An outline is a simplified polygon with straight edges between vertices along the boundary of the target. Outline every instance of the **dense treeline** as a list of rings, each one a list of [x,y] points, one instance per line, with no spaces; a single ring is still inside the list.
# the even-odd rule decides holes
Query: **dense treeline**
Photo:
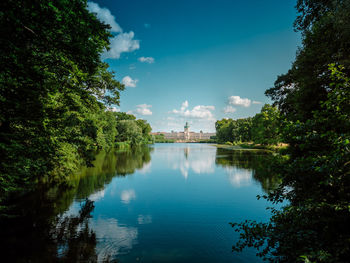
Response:
[[[350,253],[350,233],[348,225],[350,221],[349,205],[350,201],[350,46],[350,1],[334,0],[330,1],[320,0],[298,0],[296,5],[299,15],[295,22],[295,29],[301,31],[303,38],[302,45],[290,70],[285,74],[278,77],[274,87],[266,91],[280,109],[285,121],[282,131],[284,140],[289,144],[288,160],[277,167],[281,175],[282,182],[278,189],[265,197],[272,202],[287,201],[287,205],[280,211],[272,210],[272,216],[269,223],[247,222],[233,225],[241,234],[241,241],[234,246],[234,250],[240,250],[247,246],[252,246],[260,249],[260,256],[275,262],[348,262]]]
[[[114,73],[110,71],[107,64],[101,61],[101,53],[109,47],[110,26],[103,23],[87,10],[87,0],[66,0],[32,1],[28,0],[20,1],[9,0],[0,2],[1,11],[0,22],[1,33],[0,74],[0,148],[2,164],[0,168],[0,202],[14,192],[30,190],[38,182],[56,183],[65,181],[68,175],[83,164],[90,164],[97,149],[114,147],[116,142],[125,141],[132,144],[137,144],[141,141],[148,141],[147,134],[150,130],[150,126],[142,120],[121,120],[115,118],[122,115],[107,110],[106,106],[119,105],[119,93],[125,87],[114,79]]]
[[[115,113],[117,123],[116,127],[117,129],[117,133],[116,138],[117,146],[121,147],[125,146],[130,147],[145,144],[153,143],[153,139],[150,133],[151,129],[150,123],[149,125],[146,120],[138,119],[133,115],[122,112],[118,112],[120,113]]]
[[[216,133],[217,139],[219,143],[227,143],[248,142],[252,142],[265,145],[270,144],[276,144],[282,141],[281,134],[280,134],[282,122],[282,118],[278,109],[275,107],[268,104],[265,104],[262,108],[261,112],[252,117],[234,120],[232,119],[224,119],[216,121]]]

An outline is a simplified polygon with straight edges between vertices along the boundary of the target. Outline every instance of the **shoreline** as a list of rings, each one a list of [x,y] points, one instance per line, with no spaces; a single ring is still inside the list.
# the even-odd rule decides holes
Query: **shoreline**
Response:
[[[283,143],[276,145],[263,145],[251,143],[240,143],[235,145],[231,145],[223,144],[216,143],[215,146],[219,148],[221,148],[233,150],[252,150],[256,151],[260,150],[261,151],[265,151],[278,152],[287,148],[288,146],[288,144],[283,144]]]

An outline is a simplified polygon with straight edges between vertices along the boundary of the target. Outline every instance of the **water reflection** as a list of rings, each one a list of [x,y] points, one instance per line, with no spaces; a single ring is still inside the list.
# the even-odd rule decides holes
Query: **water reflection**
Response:
[[[48,202],[40,206],[33,207],[33,202],[31,207],[23,207],[22,213],[26,209],[28,209],[23,216],[17,216],[11,219],[2,217],[0,221],[1,231],[0,245],[2,250],[1,255],[2,262],[96,262],[97,258],[96,247],[96,235],[89,224],[89,220],[94,207],[94,202],[90,200],[85,200],[75,215],[67,214],[54,216],[48,199],[40,199]]]
[[[120,196],[122,202],[126,204],[129,204],[131,200],[135,200],[136,198],[136,194],[134,190],[132,189],[128,190],[123,190],[121,194],[121,198]]]
[[[1,259],[6,259],[10,262],[114,262],[116,256],[130,250],[137,240],[138,232],[137,228],[120,225],[117,220],[112,218],[93,220],[91,216],[94,209],[94,202],[102,201],[105,196],[105,185],[110,183],[113,178],[117,176],[122,177],[148,166],[148,171],[151,158],[151,148],[144,147],[126,152],[115,151],[98,153],[94,162],[94,167],[83,167],[79,173],[72,178],[69,188],[54,188],[47,190],[40,190],[18,202],[10,209],[0,216],[0,222],[1,232],[0,239]],[[122,193],[121,200],[127,203],[136,198],[135,191],[131,189]],[[145,224],[151,222],[150,218],[146,216],[144,218],[140,217],[139,221]]]
[[[258,182],[261,186],[264,191],[268,192],[276,188],[280,182],[279,178],[273,169],[273,165],[275,161],[275,157],[270,153],[262,151],[237,151],[239,150],[234,151],[218,148],[216,152],[216,164],[225,168],[230,182],[233,186],[238,187],[250,185],[254,181]]]
[[[252,184],[252,170],[250,169],[241,169],[234,167],[225,167],[225,170],[228,176],[230,182],[232,186],[237,187],[248,186]]]
[[[115,176],[125,176],[134,173],[137,169],[144,173],[150,169],[151,153],[153,149],[148,147],[140,147],[129,151],[117,152],[119,151],[106,152],[102,151],[96,155],[96,159],[93,163],[94,167],[83,167],[81,171],[77,176],[77,182],[76,197],[82,199],[86,198],[96,191],[104,188],[105,185],[110,183]]]
[[[137,221],[139,222],[137,223],[141,225],[146,224],[151,224],[152,222],[152,216],[150,215],[139,215]]]
[[[272,167],[275,157],[270,153],[259,150],[255,151],[243,150],[232,150],[199,144],[179,144],[175,146],[170,145],[156,148],[154,153],[157,158],[166,158],[169,167],[180,172],[185,179],[188,179],[191,174],[195,175],[206,174],[213,174],[217,173],[217,167],[222,167],[226,174],[231,185],[236,188],[243,187],[247,187],[255,183],[260,184],[263,190],[267,192],[277,187],[280,182],[276,175],[273,171]]]
[[[173,147],[170,152],[165,148],[156,148],[156,153],[165,154],[170,167],[175,170],[179,170],[184,178],[187,179],[189,175],[192,171],[195,174],[207,174],[214,173],[215,169],[215,163],[216,147],[208,147],[207,145],[195,144],[197,145],[189,144],[178,144],[181,146]]]
[[[107,259],[115,259],[119,255],[128,253],[133,247],[133,245],[137,244],[138,233],[138,229],[135,227],[129,227],[119,223],[117,219],[112,218],[106,219],[99,218],[96,220],[91,220],[90,224],[91,228],[95,231],[98,242],[97,249],[98,258],[98,262]]]
[[[53,244],[57,243],[57,257],[59,261],[84,262],[94,262],[97,260],[96,247],[96,235],[89,225],[89,219],[94,208],[94,204],[93,201],[87,199],[76,216],[68,216],[58,217],[58,222],[56,223],[56,227],[49,232],[50,237],[49,237]]]
[[[260,217],[266,209],[255,203],[255,195],[262,193],[259,184],[264,191],[268,191],[277,185],[279,181],[274,175],[270,166],[274,156],[263,152],[232,151],[203,144],[167,144],[125,152],[101,152],[96,155],[94,167],[82,169],[71,182],[71,188],[67,189],[54,188],[47,191],[38,191],[37,195],[22,201],[20,207],[21,215],[11,219],[2,218],[1,225],[2,232],[1,239],[2,258],[9,258],[19,262],[109,262],[120,259],[124,262],[134,262],[138,259],[143,262],[231,262],[231,246],[233,242],[228,222],[235,220],[234,216],[240,216],[255,211]],[[244,262],[255,262],[253,255],[249,260]],[[252,196],[251,200],[247,201],[247,196]]]

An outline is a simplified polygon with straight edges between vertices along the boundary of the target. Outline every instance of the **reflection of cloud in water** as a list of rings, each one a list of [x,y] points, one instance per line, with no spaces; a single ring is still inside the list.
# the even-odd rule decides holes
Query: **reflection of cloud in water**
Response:
[[[117,220],[113,218],[109,219],[102,219],[100,218],[96,220],[91,220],[91,228],[95,231],[97,240],[98,241],[97,246],[98,262],[102,262],[107,256],[111,256],[112,258],[118,255],[128,253],[132,249],[133,245],[137,243],[138,233],[138,229],[134,227],[129,227],[122,225],[118,224]]]
[[[207,156],[206,159],[199,159],[191,160],[190,166],[194,172],[198,174],[205,173],[212,173],[214,172],[215,156],[215,155],[211,156]]]
[[[151,224],[152,222],[152,216],[150,215],[138,215],[138,220],[137,218],[138,224]]]
[[[92,201],[97,201],[103,198],[105,194],[105,190],[103,189],[90,195],[89,198]]]
[[[123,190],[121,194],[121,197],[120,197],[123,203],[128,204],[129,204],[131,200],[135,200],[136,198],[136,194],[134,190],[132,189],[128,189],[130,190]]]
[[[230,183],[235,187],[249,186],[252,182],[252,170],[246,169],[241,169],[234,167],[225,167],[225,170],[227,173],[228,174]]]
[[[180,170],[181,174],[187,179],[190,171],[194,172],[195,174],[212,173],[214,172],[215,164],[216,148],[207,147],[190,148],[190,147],[174,149],[174,151],[167,152],[167,160],[172,169],[176,170]]]
[[[151,162],[144,164],[142,168],[137,171],[142,174],[146,174],[151,172]]]

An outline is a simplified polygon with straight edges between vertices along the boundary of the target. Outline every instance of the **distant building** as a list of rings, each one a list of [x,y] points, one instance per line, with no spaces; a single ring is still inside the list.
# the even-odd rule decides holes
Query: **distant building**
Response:
[[[203,131],[198,132],[200,133],[192,132],[190,131],[190,127],[188,123],[187,121],[184,127],[184,131],[183,132],[179,132],[171,131],[170,133],[166,132],[158,132],[152,133],[150,134],[157,135],[163,134],[165,139],[171,139],[177,141],[192,141],[207,140],[211,138],[212,136],[216,136],[216,133],[203,133]]]
[[[185,140],[189,140],[190,138],[190,130],[189,132],[190,125],[189,127],[188,123],[187,121],[184,127],[184,134]]]

